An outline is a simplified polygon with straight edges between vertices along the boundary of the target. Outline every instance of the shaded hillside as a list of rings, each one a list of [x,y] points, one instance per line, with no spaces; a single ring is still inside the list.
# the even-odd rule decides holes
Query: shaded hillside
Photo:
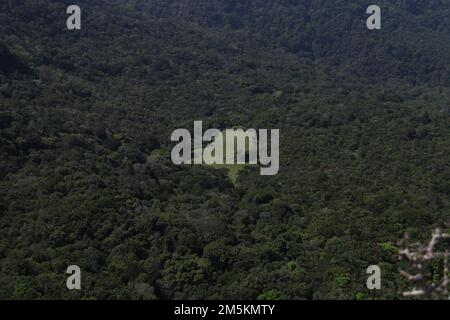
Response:
[[[396,298],[404,285],[398,274],[395,243],[407,230],[415,238],[427,238],[431,229],[449,220],[450,171],[449,98],[450,34],[448,1],[381,1],[384,28],[379,32],[368,31],[365,26],[367,1],[298,1],[144,0],[78,1],[83,11],[81,31],[67,32],[65,24],[67,1],[22,0],[0,3],[0,258],[0,298],[197,299],[347,299]],[[279,128],[281,133],[281,169],[276,177],[260,177],[258,167],[242,169],[233,185],[226,171],[205,166],[177,167],[170,160],[170,135],[175,128],[192,128],[194,120],[203,120],[205,128]],[[65,270],[69,264],[78,264],[83,271],[83,291],[72,292],[65,289]],[[383,269],[383,291],[369,292],[366,288],[366,268],[375,263]]]

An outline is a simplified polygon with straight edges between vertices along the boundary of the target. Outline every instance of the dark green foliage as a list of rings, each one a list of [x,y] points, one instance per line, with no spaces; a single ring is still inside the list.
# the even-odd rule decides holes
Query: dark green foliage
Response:
[[[14,55],[10,52],[10,51],[4,44],[0,42],[0,73],[2,73],[8,75],[17,71],[18,72],[25,72],[26,68],[24,64]]]
[[[0,3],[0,298],[193,299],[396,299],[402,285],[394,245],[406,230],[415,238],[427,238],[433,227],[449,220],[450,168],[450,89],[450,9],[448,1],[382,1],[383,30],[369,33],[365,25],[367,1],[321,1],[145,0],[76,1],[83,8],[82,31],[70,32],[65,29],[67,1],[27,0]],[[275,177],[261,177],[253,167],[242,169],[234,185],[225,171],[203,166],[175,167],[170,160],[170,134],[177,128],[192,128],[193,120],[203,120],[205,128],[281,128],[281,172]],[[83,271],[83,291],[67,291],[64,272],[70,264],[78,264]],[[383,291],[372,292],[366,289],[366,267],[377,263],[383,270]]]

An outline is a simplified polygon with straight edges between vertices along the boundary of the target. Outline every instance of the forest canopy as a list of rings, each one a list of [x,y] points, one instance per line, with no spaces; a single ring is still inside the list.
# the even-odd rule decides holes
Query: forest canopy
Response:
[[[397,299],[407,284],[398,272],[397,242],[407,231],[413,239],[428,240],[431,230],[450,221],[450,98],[450,2],[442,0],[378,1],[383,11],[383,29],[368,31],[365,24],[368,1],[166,0],[78,0],[83,15],[81,30],[67,31],[66,24],[68,0],[18,0],[0,2],[0,299]],[[257,167],[247,166],[230,177],[228,169],[203,166],[174,166],[170,159],[171,133],[178,128],[190,128],[197,119],[209,128],[280,128],[280,170],[277,176],[261,177]],[[67,291],[65,269],[75,263],[83,270],[83,290]],[[383,270],[382,290],[369,291],[366,287],[366,268],[376,264]]]

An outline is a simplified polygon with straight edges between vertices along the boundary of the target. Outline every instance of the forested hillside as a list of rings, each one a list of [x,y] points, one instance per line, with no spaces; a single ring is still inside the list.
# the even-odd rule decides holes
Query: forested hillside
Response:
[[[450,220],[450,0],[378,0],[383,11],[382,30],[366,29],[366,9],[374,1],[268,0],[17,0],[0,2],[0,299],[396,299],[407,285],[398,273],[397,241],[408,231],[415,240],[427,239],[432,229]],[[175,166],[170,159],[171,133],[178,128],[191,129],[195,120],[202,120],[206,128],[280,128],[280,173],[274,177],[260,176],[258,168],[248,167],[232,182],[226,170],[202,166]],[[83,269],[83,288],[79,291],[67,291],[65,269],[73,263]],[[66,29],[66,7],[72,3],[82,7],[82,30],[70,31]],[[370,291],[366,288],[367,266],[375,264],[382,268],[382,290]]]

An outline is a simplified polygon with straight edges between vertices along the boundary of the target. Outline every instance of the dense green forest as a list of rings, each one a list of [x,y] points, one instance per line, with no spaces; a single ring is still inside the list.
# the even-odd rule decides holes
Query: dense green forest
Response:
[[[408,286],[398,272],[397,241],[408,231],[413,239],[428,240],[431,230],[450,220],[450,0],[378,0],[383,13],[381,30],[366,29],[366,9],[374,1],[318,0],[16,0],[0,2],[0,299],[397,299]],[[258,168],[245,167],[234,182],[226,170],[203,166],[174,166],[170,160],[171,134],[176,128],[192,128],[193,120],[201,120],[208,128],[280,128],[280,173],[274,177],[260,176]],[[72,263],[82,268],[82,290],[68,291],[65,270]],[[371,291],[366,288],[367,266],[376,264],[382,268],[382,290]],[[82,7],[82,30],[68,31],[66,8],[73,3]]]

